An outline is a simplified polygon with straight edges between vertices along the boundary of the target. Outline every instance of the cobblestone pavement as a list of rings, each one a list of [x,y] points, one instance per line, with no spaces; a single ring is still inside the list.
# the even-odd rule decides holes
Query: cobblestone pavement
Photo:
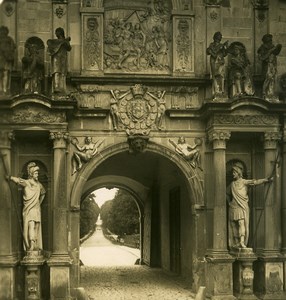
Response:
[[[135,265],[133,266],[102,267],[86,266],[81,266],[81,286],[84,287],[88,295],[91,300],[146,300],[189,300],[194,299],[194,295],[191,292],[189,284],[185,282],[177,276],[165,272],[160,269],[149,268],[148,266]]]

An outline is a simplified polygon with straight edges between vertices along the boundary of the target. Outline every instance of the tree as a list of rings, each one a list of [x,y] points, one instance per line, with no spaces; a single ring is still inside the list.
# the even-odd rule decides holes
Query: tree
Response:
[[[133,197],[127,192],[123,190],[118,190],[113,200],[111,201],[107,201],[101,208],[101,218],[103,222],[103,226],[107,228],[112,232],[118,235],[128,234],[128,235],[140,232],[139,231],[139,213],[138,208]]]
[[[100,208],[94,200],[94,196],[95,195],[91,194],[89,196],[84,199],[81,203],[80,210],[80,238],[81,238],[95,228],[95,224],[98,218],[100,212]]]

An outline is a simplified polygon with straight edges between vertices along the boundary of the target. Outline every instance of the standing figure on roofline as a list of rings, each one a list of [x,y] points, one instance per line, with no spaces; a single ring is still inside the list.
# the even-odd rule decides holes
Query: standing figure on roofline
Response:
[[[206,51],[207,55],[210,55],[210,63],[212,82],[212,95],[214,98],[223,96],[225,92],[225,88],[224,84],[225,78],[225,57],[227,56],[228,42],[228,41],[221,43],[222,38],[222,34],[220,32],[216,32],[213,37],[213,41],[209,46]]]
[[[58,94],[65,94],[66,90],[66,86],[67,64],[67,52],[71,51],[70,37],[65,38],[64,28],[59,27],[54,31],[58,39],[49,39],[47,42],[48,47],[48,51],[51,56],[51,60],[52,82],[52,92]]]
[[[263,98],[270,101],[277,101],[278,97],[275,93],[276,80],[277,74],[277,56],[280,52],[282,48],[281,44],[274,45],[272,39],[273,41],[273,36],[270,34],[265,34],[262,39],[263,44],[259,48],[257,52],[258,56],[262,63],[262,73],[264,81],[263,86]]]
[[[229,46],[228,50],[229,56],[228,54],[229,65],[228,63],[229,73],[229,90],[231,98],[240,97],[245,95],[249,96],[253,96],[254,92],[252,80],[252,73],[249,59],[248,59],[245,46],[239,42],[234,42]]]
[[[250,221],[249,216],[250,212],[248,202],[249,202],[248,191],[248,187],[262,184],[271,182],[274,178],[254,179],[243,179],[244,167],[241,162],[235,162],[232,167],[233,182],[227,187],[226,198],[228,203],[229,209],[229,248],[247,248],[248,241],[249,237],[249,223]]]
[[[0,95],[2,94],[6,95],[10,93],[11,79],[11,72],[13,68],[16,48],[16,46],[13,40],[10,36],[8,36],[9,32],[8,28],[5,26],[1,26],[0,29]]]

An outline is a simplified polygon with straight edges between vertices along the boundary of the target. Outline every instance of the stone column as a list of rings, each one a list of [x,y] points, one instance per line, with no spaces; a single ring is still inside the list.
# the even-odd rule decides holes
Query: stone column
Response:
[[[11,232],[16,229],[18,225],[17,222],[19,222],[14,214],[16,209],[13,206],[9,184],[5,178],[6,174],[10,175],[11,169],[10,165],[11,159],[11,139],[13,139],[13,133],[5,130],[1,130],[0,133],[0,188],[0,250],[0,299],[6,300],[15,299],[17,298],[16,294],[15,269],[18,262],[16,254],[17,249],[13,249],[13,243],[12,236],[16,236]],[[14,222],[16,225],[12,226]]]
[[[207,286],[208,292],[212,295],[212,299],[221,300],[225,300],[236,299],[233,295],[233,287],[232,264],[234,260],[229,254],[227,248],[227,218],[226,195],[226,163],[225,156],[226,142],[230,137],[230,132],[222,130],[211,130],[209,133],[209,140],[213,142],[213,159],[214,189],[214,195],[213,202],[214,200],[213,223],[213,245],[207,256],[208,266]]]
[[[281,208],[281,197],[278,177],[274,178],[274,182],[265,185],[264,200],[265,201],[264,208],[264,245],[263,249],[259,249],[258,254],[259,261],[256,264],[254,271],[255,271],[254,282],[254,289],[257,294],[264,299],[269,299],[273,300],[278,299],[285,299],[285,295],[283,292],[283,259],[280,254],[280,246],[281,228],[280,224]],[[277,159],[277,143],[280,139],[282,135],[278,132],[265,132],[264,137],[265,163],[265,176],[275,176],[275,170]]]
[[[51,132],[50,137],[54,143],[54,155],[53,159],[54,163],[53,169],[52,188],[52,204],[51,202],[53,213],[52,217],[53,219],[53,251],[51,257],[47,262],[50,268],[50,300],[61,299],[70,299],[70,268],[71,260],[68,251],[68,205],[67,186],[66,147],[67,149],[68,134],[61,132]]]
[[[286,259],[286,184],[282,184],[282,205],[281,203],[282,211],[281,217],[282,219],[282,252]],[[285,183],[286,181],[286,128],[284,128],[283,147],[281,155],[281,162],[282,160],[281,168],[282,182]]]

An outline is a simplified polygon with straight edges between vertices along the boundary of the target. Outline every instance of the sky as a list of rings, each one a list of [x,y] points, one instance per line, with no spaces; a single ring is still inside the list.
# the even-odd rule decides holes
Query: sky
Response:
[[[100,207],[107,201],[113,199],[118,189],[116,188],[109,189],[105,188],[101,188],[97,190],[92,193],[96,196],[95,201],[98,205]]]

